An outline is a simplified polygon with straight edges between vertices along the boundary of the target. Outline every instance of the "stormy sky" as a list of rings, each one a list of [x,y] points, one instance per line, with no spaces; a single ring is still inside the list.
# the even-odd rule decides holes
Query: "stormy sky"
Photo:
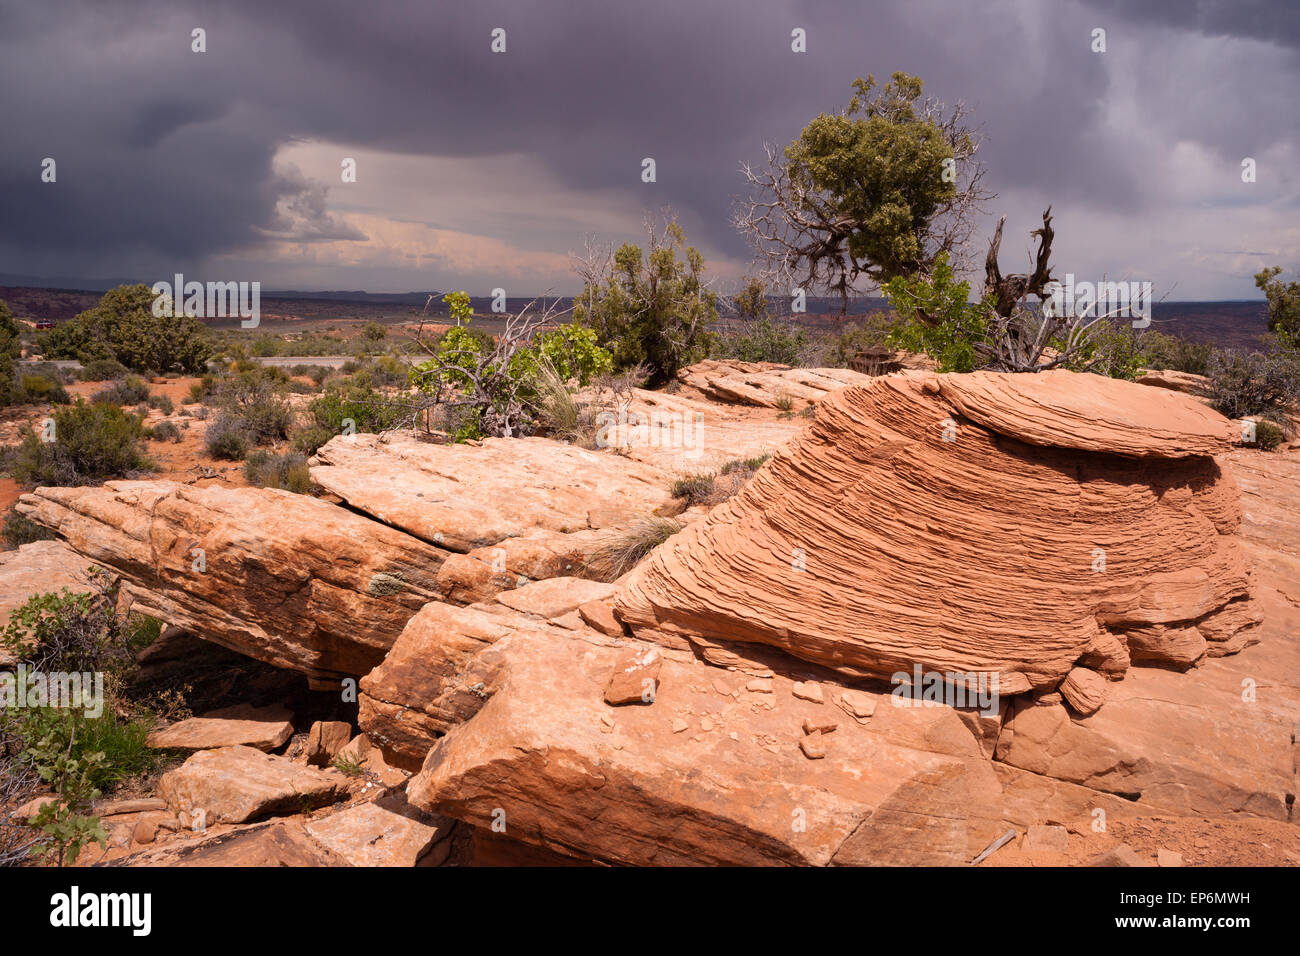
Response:
[[[636,240],[644,213],[672,208],[725,291],[747,269],[749,250],[728,221],[733,202],[746,191],[738,165],[761,160],[763,143],[786,144],[818,113],[844,107],[854,77],[902,70],[924,78],[927,94],[970,105],[986,139],[980,153],[995,192],[975,241],[978,259],[999,215],[1007,215],[1004,271],[1027,266],[1031,230],[1047,204],[1055,212],[1057,275],[1151,279],[1159,296],[1177,299],[1258,298],[1251,275],[1266,264],[1300,269],[1300,6],[1287,0],[1186,2],[898,0],[888,3],[841,0],[567,0],[563,3],[322,0],[0,2],[0,274],[158,280],[179,271],[199,280],[258,280],[265,289],[362,289],[378,292],[463,288],[479,296],[500,285],[512,296],[577,289],[569,257],[585,240]],[[642,158],[656,159],[657,183],[641,182]],[[791,30],[806,30],[808,52],[791,52]],[[343,158],[356,159],[357,182],[340,181]],[[491,52],[491,30],[506,30],[506,53]],[[191,51],[194,28],[206,30],[206,53]],[[1256,182],[1242,182],[1242,160],[1256,160]],[[1091,51],[1095,28],[1106,30],[1106,52]],[[41,182],[45,158],[56,161],[56,182]]]

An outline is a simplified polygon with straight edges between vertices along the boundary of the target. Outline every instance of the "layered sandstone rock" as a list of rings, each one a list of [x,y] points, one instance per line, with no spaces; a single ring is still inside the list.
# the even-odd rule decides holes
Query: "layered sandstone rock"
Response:
[[[498,544],[504,540],[538,530],[563,534],[618,525],[671,504],[671,479],[657,469],[623,457],[539,438],[487,439],[477,445],[429,443],[403,432],[384,435],[362,434],[336,437],[318,451],[311,473],[316,482],[357,509],[417,537],[453,551],[465,552]]]
[[[616,612],[635,630],[716,640],[766,643],[848,674],[892,675],[897,672],[993,673],[1003,694],[1055,687],[1076,664],[1119,678],[1131,657],[1182,668],[1212,653],[1211,645],[1236,651],[1247,642],[1254,623],[1248,567],[1237,532],[1241,517],[1234,483],[1211,455],[1229,450],[1228,420],[1182,395],[1097,376],[1054,371],[1033,376],[898,374],[838,392],[820,404],[815,421],[789,450],[770,461],[740,494],[670,540],[637,569],[616,601]]]
[[[446,551],[321,500],[271,489],[195,487],[164,481],[119,481],[93,488],[41,488],[20,498],[16,509],[25,516],[58,532],[76,552],[119,573],[139,610],[265,662],[302,671],[319,682],[364,673],[380,661],[410,616],[439,595],[436,577]]]
[[[702,361],[679,371],[677,376],[679,381],[696,389],[716,401],[772,408],[802,408],[819,401],[829,393],[847,385],[862,385],[870,382],[872,376],[849,369],[827,368],[814,369],[796,368],[777,363],[722,359]]]

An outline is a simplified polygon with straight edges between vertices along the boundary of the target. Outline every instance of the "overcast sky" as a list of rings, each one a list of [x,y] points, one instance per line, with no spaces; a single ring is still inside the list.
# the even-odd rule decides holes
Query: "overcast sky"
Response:
[[[1048,203],[1055,210],[1057,275],[1150,279],[1170,299],[1256,298],[1251,274],[1268,264],[1300,269],[1300,3],[1247,0],[1038,2],[786,0],[567,0],[563,3],[333,0],[0,2],[0,273],[56,276],[259,280],[266,289],[364,289],[377,292],[462,288],[481,296],[500,285],[512,296],[576,290],[570,259],[588,234],[602,240],[637,239],[644,211],[672,207],[726,289],[748,266],[748,249],[729,223],[730,206],[745,191],[738,164],[760,161],[764,142],[786,145],[817,113],[842,109],[855,76],[904,70],[924,78],[927,94],[971,105],[986,137],[981,153],[995,198],[979,231],[979,256],[999,214],[1008,216],[1004,272],[1028,265],[1029,232]],[[341,183],[342,158],[357,160],[357,183]],[[808,53],[791,52],[791,30],[806,29]],[[657,183],[641,182],[642,158],[656,159]],[[491,53],[491,30],[506,29],[506,53]],[[207,52],[191,52],[191,30],[205,29]],[[1094,28],[1106,29],[1106,53],[1090,51]],[[40,181],[45,157],[56,160],[56,182]],[[1257,182],[1241,181],[1245,157],[1256,160]]]

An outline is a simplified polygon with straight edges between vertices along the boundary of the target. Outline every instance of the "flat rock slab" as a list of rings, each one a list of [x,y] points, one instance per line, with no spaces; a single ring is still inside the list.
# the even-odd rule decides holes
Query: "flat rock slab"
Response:
[[[957,733],[964,735],[962,755],[925,752],[901,744],[890,734],[846,720],[828,737],[826,757],[810,762],[800,750],[803,721],[831,713],[831,707],[794,697],[793,681],[777,675],[770,694],[716,685],[731,675],[684,660],[665,660],[654,706],[610,709],[602,697],[609,675],[627,650],[581,638],[519,633],[494,644],[482,654],[498,661],[485,688],[489,698],[474,715],[437,742],[406,794],[413,805],[487,828],[503,818],[507,836],[571,855],[630,865],[896,864],[966,864],[1007,826],[1001,811],[1001,787],[972,735],[949,713]],[[674,721],[685,721],[687,730],[675,734]],[[940,716],[915,713],[931,723]]]
[[[671,478],[657,469],[626,457],[541,438],[489,438],[476,445],[425,443],[400,432],[387,435],[359,434],[335,437],[317,452],[311,478],[358,510],[438,546],[463,553],[536,530],[568,533],[627,522],[637,515],[671,504]]]
[[[182,721],[150,734],[147,739],[148,746],[159,749],[202,750],[244,745],[265,752],[276,750],[285,744],[293,734],[292,713],[283,708],[276,706],[257,708],[245,705],[236,705]]]
[[[682,383],[694,387],[716,401],[771,408],[800,408],[817,402],[828,393],[849,385],[869,383],[871,377],[861,372],[840,368],[797,368],[777,363],[722,359],[702,361],[679,371],[677,377]]]
[[[432,818],[440,822],[433,824],[418,819],[419,814],[405,815],[374,803],[364,803],[305,824],[306,830],[313,838],[357,867],[414,867],[434,845],[449,836],[455,821],[445,818]]]
[[[166,773],[160,780],[158,794],[174,812],[205,813],[206,823],[241,823],[274,814],[294,814],[326,806],[345,794],[346,780],[337,773],[317,770],[246,746],[197,751],[180,767]]]

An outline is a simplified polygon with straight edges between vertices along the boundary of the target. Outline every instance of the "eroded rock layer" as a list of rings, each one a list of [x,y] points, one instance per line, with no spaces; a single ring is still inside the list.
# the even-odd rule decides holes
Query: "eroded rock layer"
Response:
[[[364,674],[379,662],[409,619],[440,592],[435,578],[447,552],[319,499],[271,489],[197,488],[164,481],[116,481],[97,488],[40,488],[17,502],[18,513],[58,532],[77,553],[119,573],[140,610],[270,664],[297,669],[318,680]]]
[[[921,372],[891,376],[834,393],[819,405],[815,422],[790,449],[771,460],[740,494],[676,536],[639,567],[615,604],[620,617],[636,630],[769,644],[846,673],[890,676],[896,672],[997,673],[1002,694],[1057,686],[1077,663],[1117,679],[1134,659],[1179,668],[1244,646],[1255,623],[1248,567],[1238,536],[1241,516],[1235,483],[1211,455],[1229,450],[1230,423],[1186,396],[1095,376],[1060,371],[1035,375],[939,375]]]

